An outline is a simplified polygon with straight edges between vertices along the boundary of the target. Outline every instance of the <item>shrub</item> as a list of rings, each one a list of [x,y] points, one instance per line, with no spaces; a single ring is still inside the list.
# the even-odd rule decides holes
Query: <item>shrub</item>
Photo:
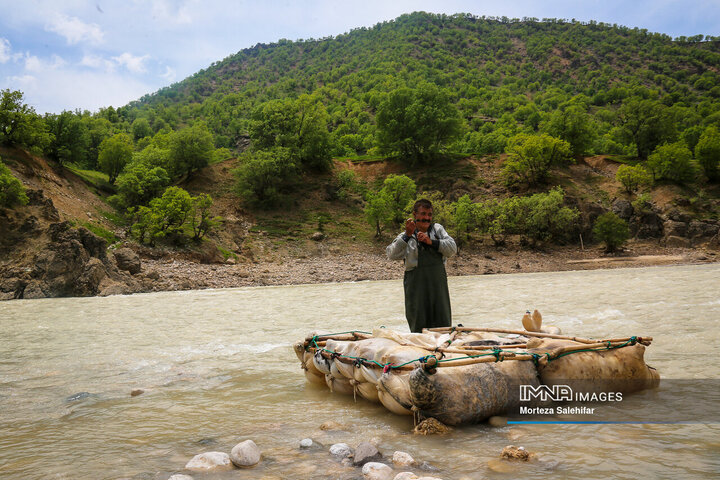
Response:
[[[654,179],[665,179],[680,183],[690,182],[695,179],[697,170],[692,158],[692,153],[683,141],[679,142],[658,146],[648,158],[647,165],[652,174]]]
[[[25,189],[21,182],[15,177],[12,174],[8,167],[0,160],[0,207],[11,207],[20,204],[27,204],[28,200],[25,191]]]
[[[531,185],[537,184],[545,180],[551,166],[565,164],[572,160],[570,156],[571,151],[568,142],[544,134],[538,135],[519,134],[509,140],[507,149],[509,156],[505,163],[502,174],[507,184],[511,186],[521,182]]]
[[[641,186],[646,186],[652,184],[652,177],[648,171],[644,167],[640,166],[621,165],[616,172],[616,178],[623,186],[628,193],[631,194],[637,190]]]
[[[170,182],[167,172],[162,167],[150,167],[144,163],[136,162],[131,162],[118,177],[116,183],[119,198],[118,203],[124,207],[128,207],[147,204],[151,200],[161,194]]]
[[[290,181],[297,171],[297,166],[288,148],[276,147],[270,150],[265,151],[247,152],[241,156],[239,167],[233,171],[237,179],[236,189],[241,198],[262,208],[271,208],[277,205],[281,198],[283,190],[288,187]]]
[[[366,219],[370,224],[376,228],[376,237],[382,232],[382,226],[388,226],[397,227],[404,221],[408,206],[415,196],[417,188],[413,180],[404,175],[390,175],[384,180],[382,188],[378,191],[369,193],[365,210]]]
[[[593,229],[593,234],[596,240],[604,242],[606,247],[606,252],[613,252],[624,244],[629,237],[629,231],[627,223],[612,212],[608,212],[598,217]]]

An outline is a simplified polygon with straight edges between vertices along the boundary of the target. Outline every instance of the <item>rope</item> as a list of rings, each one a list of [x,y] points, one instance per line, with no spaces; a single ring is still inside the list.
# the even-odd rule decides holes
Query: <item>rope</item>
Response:
[[[373,364],[383,369],[383,373],[418,362],[422,364],[426,363],[429,357],[433,357],[435,355],[428,355],[397,365],[390,363],[383,364],[366,358],[340,354],[319,346],[317,342],[319,335],[314,335],[304,350],[308,351],[313,346],[318,351],[329,353],[332,359],[341,358],[351,359],[356,366],[360,366],[366,363]],[[489,353],[453,358],[444,358],[444,353],[440,351],[442,358],[437,359],[437,363],[442,363],[461,360],[478,358],[491,356],[495,356],[495,362],[501,362],[505,359],[503,353],[510,353],[514,355],[529,355],[536,367],[543,355],[537,353],[509,351],[496,347]],[[562,353],[553,358],[548,351],[543,354],[549,362],[574,353],[603,351],[616,349],[634,345],[638,342],[638,336],[632,336],[627,341],[622,344],[613,346],[611,341],[607,341],[607,346],[598,348],[580,349]],[[354,333],[372,334],[371,333],[359,331],[351,331],[338,333],[322,335],[323,336],[331,336]]]

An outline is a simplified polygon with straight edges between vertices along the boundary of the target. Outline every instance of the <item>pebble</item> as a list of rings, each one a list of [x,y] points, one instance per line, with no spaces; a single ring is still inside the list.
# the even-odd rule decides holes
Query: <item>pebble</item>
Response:
[[[138,396],[146,392],[142,389],[135,389],[130,392],[130,396],[133,397]]]
[[[338,458],[346,458],[350,457],[354,455],[352,448],[348,445],[344,443],[339,443],[331,446],[329,450],[332,455]]]
[[[185,469],[192,471],[203,472],[229,470],[233,468],[229,455],[223,452],[206,452],[195,456],[185,465]]]
[[[393,465],[400,467],[407,467],[415,464],[415,461],[411,455],[405,452],[399,451],[394,451],[392,458]]]
[[[239,467],[250,467],[256,465],[261,460],[261,451],[252,440],[246,440],[233,447],[230,456],[232,463]]]
[[[374,462],[368,462],[363,466],[362,470],[363,478],[366,480],[393,480],[393,471],[389,466],[382,463]]]
[[[300,441],[300,448],[302,448],[304,449],[312,447],[313,443],[313,440],[309,438],[305,438]]]
[[[168,478],[168,480],[194,480],[192,476],[181,474],[175,474]]]

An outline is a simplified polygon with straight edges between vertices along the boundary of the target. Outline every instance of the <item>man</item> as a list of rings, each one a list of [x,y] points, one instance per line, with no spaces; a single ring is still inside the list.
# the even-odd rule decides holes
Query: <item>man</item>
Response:
[[[456,254],[457,250],[455,242],[440,224],[432,223],[432,203],[426,199],[420,199],[413,205],[413,218],[406,220],[405,229],[386,249],[387,257],[391,260],[403,259],[405,264],[404,285],[406,318],[412,332],[421,332],[423,328],[446,327],[451,325],[451,309],[445,267],[446,259]]]

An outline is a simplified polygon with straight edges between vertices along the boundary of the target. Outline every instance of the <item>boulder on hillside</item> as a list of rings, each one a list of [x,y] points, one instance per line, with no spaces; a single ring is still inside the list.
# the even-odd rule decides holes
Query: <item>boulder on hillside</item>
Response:
[[[127,271],[131,274],[138,274],[141,270],[141,261],[139,256],[131,248],[123,247],[125,248],[120,248],[114,251],[113,254],[117,264],[117,267],[121,270]]]

